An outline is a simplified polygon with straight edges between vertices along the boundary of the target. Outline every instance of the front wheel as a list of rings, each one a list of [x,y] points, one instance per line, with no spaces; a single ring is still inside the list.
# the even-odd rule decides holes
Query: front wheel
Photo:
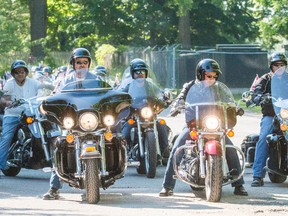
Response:
[[[155,135],[153,131],[148,131],[147,133],[146,131],[145,144],[145,156],[146,174],[147,178],[154,178],[156,174],[157,161],[157,157],[156,140]]]
[[[84,180],[86,192],[86,199],[89,204],[95,204],[99,202],[100,198],[100,188],[99,169],[99,164],[97,159],[89,159],[84,162],[85,163]]]
[[[273,173],[268,172],[268,174],[269,178],[272,183],[282,183],[286,181],[287,177],[288,176],[283,176]]]
[[[222,183],[223,179],[222,162],[221,156],[215,155],[209,155],[207,156],[206,167],[205,187],[206,193],[206,197],[207,201],[212,202],[216,202],[220,201],[222,193]]]

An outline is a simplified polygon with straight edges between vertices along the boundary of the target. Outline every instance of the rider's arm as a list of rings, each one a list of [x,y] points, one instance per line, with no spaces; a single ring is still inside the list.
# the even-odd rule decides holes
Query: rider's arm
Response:
[[[255,88],[253,94],[252,100],[255,105],[259,105],[262,99],[263,95],[267,93],[271,93],[270,80],[271,82],[271,75],[272,74],[268,73],[262,76],[258,79],[256,85],[255,83]]]

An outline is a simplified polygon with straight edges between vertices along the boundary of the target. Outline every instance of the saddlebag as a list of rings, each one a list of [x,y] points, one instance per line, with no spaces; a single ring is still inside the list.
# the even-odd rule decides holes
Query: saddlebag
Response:
[[[248,134],[243,140],[241,145],[241,149],[245,156],[246,166],[247,167],[252,167],[254,162],[254,158],[255,152],[256,144],[259,139],[259,135],[257,134]]]

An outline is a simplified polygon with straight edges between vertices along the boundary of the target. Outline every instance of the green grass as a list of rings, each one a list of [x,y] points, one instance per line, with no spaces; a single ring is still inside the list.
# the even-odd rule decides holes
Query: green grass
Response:
[[[256,106],[250,107],[247,108],[245,102],[241,101],[240,103],[240,107],[244,109],[245,113],[246,111],[256,113],[261,113],[261,108],[260,106]],[[233,97],[234,95],[234,100],[238,103],[239,100],[241,100],[242,96],[241,94],[234,94]]]

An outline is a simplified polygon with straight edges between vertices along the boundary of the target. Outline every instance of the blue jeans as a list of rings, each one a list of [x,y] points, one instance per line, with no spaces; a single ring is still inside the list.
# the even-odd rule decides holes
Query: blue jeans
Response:
[[[3,127],[2,136],[0,142],[0,169],[5,169],[6,167],[7,160],[9,148],[11,144],[13,137],[20,122],[19,117],[15,116],[4,116],[3,120],[3,124],[2,129]]]
[[[253,167],[253,177],[257,177],[264,178],[266,173],[265,169],[264,168],[266,164],[266,161],[268,157],[269,151],[268,145],[266,141],[266,136],[272,133],[273,133],[273,117],[269,116],[263,116],[261,120],[260,127],[260,133],[258,142],[256,143],[256,147],[254,160]]]
[[[187,142],[185,141],[190,139],[190,134],[189,136],[190,131],[189,128],[185,127],[180,134],[176,140],[173,147],[169,157],[164,177],[163,184],[162,183],[163,188],[171,189],[173,190],[175,186],[176,181],[173,177],[175,174],[173,166],[173,159],[175,152],[178,147],[182,146]],[[231,148],[227,148],[226,151],[226,158],[229,170],[235,169],[236,171],[235,175],[239,175],[241,171],[241,167],[237,153],[235,149]],[[240,186],[244,184],[244,183],[243,175],[239,180],[233,183],[232,184],[233,187],[238,186]],[[176,164],[179,164],[183,155],[179,154],[178,153],[178,157],[176,159]],[[231,141],[227,136],[226,138],[226,144],[229,145],[234,145]]]
[[[63,184],[62,183],[61,181],[60,183],[60,179],[57,175],[55,171],[53,171],[51,172],[50,183],[50,188],[52,188],[52,187],[56,189],[61,189]]]

